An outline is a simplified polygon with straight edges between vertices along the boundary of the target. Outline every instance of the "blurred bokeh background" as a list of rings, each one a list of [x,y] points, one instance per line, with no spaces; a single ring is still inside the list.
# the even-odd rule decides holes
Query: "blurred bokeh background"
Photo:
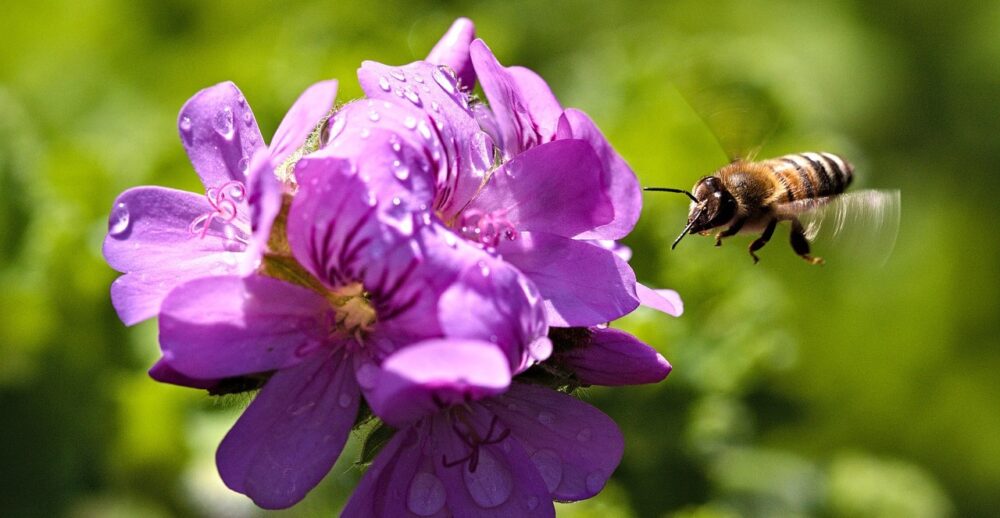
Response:
[[[719,517],[742,516],[995,516],[1000,510],[1000,313],[996,193],[1000,185],[1000,2],[726,0],[538,2],[288,1],[35,0],[6,2],[0,22],[0,462],[0,516],[249,516],[265,514],[218,482],[212,452],[247,400],[211,398],[202,393],[154,383],[144,373],[157,354],[155,321],[127,329],[118,322],[107,297],[114,274],[100,256],[112,198],[128,187],[152,183],[197,191],[199,185],[176,136],[176,112],[200,88],[228,79],[240,85],[268,136],[298,93],[315,80],[340,78],[342,102],[360,96],[354,73],[363,58],[398,64],[421,58],[456,16],[469,16],[503,63],[526,65],[543,74],[563,103],[589,112],[646,185],[688,187],[736,153],[759,150],[760,157],[807,150],[839,151],[856,163],[860,186],[902,190],[902,219],[894,253],[882,266],[867,252],[819,242],[814,249],[828,264],[812,268],[793,255],[782,227],[755,267],[746,254],[746,236],[716,250],[709,239],[692,236],[671,253],[669,244],[685,222],[686,201],[671,195],[647,195],[643,219],[629,240],[640,281],[680,291],[688,309],[679,320],[640,310],[620,324],[660,349],[673,363],[675,372],[658,386],[586,390],[582,395],[615,418],[626,436],[625,458],[606,490],[592,501],[557,507],[561,516]],[[331,516],[339,509],[359,475],[354,442],[328,478],[287,516]]]

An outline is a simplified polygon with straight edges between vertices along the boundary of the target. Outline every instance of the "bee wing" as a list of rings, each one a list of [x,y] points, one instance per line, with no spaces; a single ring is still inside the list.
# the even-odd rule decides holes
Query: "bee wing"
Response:
[[[779,214],[786,217],[798,216],[805,228],[806,237],[810,242],[835,243],[835,248],[854,253],[861,253],[882,265],[887,261],[894,247],[899,228],[901,199],[899,190],[865,190],[812,200],[801,200],[784,204],[778,207]]]

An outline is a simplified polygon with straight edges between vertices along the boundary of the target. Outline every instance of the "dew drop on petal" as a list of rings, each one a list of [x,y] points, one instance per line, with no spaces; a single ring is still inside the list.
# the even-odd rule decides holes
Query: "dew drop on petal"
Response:
[[[385,76],[381,76],[378,81],[379,86],[382,90],[387,92],[389,91],[391,87],[389,81]]]
[[[344,393],[339,396],[338,403],[341,408],[348,408],[353,401],[352,395]]]
[[[238,162],[237,166],[238,166],[239,171],[245,175],[247,173],[249,166],[249,159],[244,155]],[[235,188],[233,188],[230,193],[230,196],[238,200],[242,198],[242,190]]]
[[[550,493],[560,486],[563,475],[563,465],[560,457],[554,450],[548,449],[540,449],[530,456],[533,463],[545,482],[547,489]]]
[[[369,119],[373,122],[377,122],[380,118],[380,116],[378,112],[374,110],[373,110],[369,112]]]
[[[398,197],[394,197],[391,201],[392,205],[397,207],[401,205],[402,202],[400,198]]]
[[[539,503],[539,499],[535,496],[531,496],[525,501],[528,511],[532,511],[537,508],[537,507]]]
[[[444,506],[446,499],[446,492],[443,482],[433,474],[426,472],[418,472],[410,483],[407,494],[407,507],[410,511],[419,516],[431,516],[439,512]]]
[[[245,124],[245,125],[249,126],[252,124],[253,120],[253,116],[250,110],[245,110],[242,117]]]
[[[417,124],[417,119],[412,116],[408,116],[404,119],[403,123],[406,128],[411,130],[416,128]]]
[[[421,106],[421,100],[418,94],[409,87],[404,88],[404,94],[405,98],[413,104],[417,106]]]
[[[293,416],[297,416],[302,414],[306,412],[315,407],[316,403],[311,401],[312,402],[308,402],[299,404],[293,403],[287,407],[287,413]]]
[[[374,192],[370,191],[366,193],[366,198],[365,200],[368,206],[373,207],[377,205],[378,201],[376,196]]]
[[[435,81],[444,91],[450,95],[454,95],[456,91],[453,80],[450,76],[450,71],[446,72],[447,68],[439,66],[432,74],[432,76]]]
[[[420,74],[416,73],[413,76],[414,81],[417,83],[423,83],[424,81],[423,77]]]
[[[462,469],[462,476],[469,494],[478,506],[484,508],[493,508],[501,505],[509,499],[513,490],[513,483],[512,476],[507,467],[500,463],[488,449],[480,448],[479,462],[475,472],[470,472],[466,469]]]
[[[551,412],[543,411],[538,414],[538,420],[543,424],[549,426],[554,422],[554,416]]]
[[[110,215],[108,231],[111,236],[120,236],[128,231],[130,224],[130,215],[127,207],[125,203],[119,202],[121,203],[116,204]]]
[[[590,428],[582,428],[578,433],[576,437],[579,442],[584,443],[590,440],[592,436],[592,432]]]
[[[373,389],[377,381],[378,369],[377,367],[370,363],[364,363],[357,369],[355,374],[357,382],[362,388],[369,389]]]
[[[406,77],[404,73],[400,70],[398,69],[392,69],[389,73],[392,77],[399,81],[403,81],[404,82],[406,81]]]
[[[192,122],[189,116],[183,116],[179,123],[179,127],[182,131],[186,133],[191,131],[192,127]]]
[[[423,137],[427,140],[431,140],[432,134],[430,127],[424,121],[420,121],[418,127],[418,131],[422,137]]]
[[[362,128],[359,133],[362,139],[366,139],[370,136],[371,132],[368,128]]]
[[[438,112],[440,111],[440,106],[436,101],[432,101],[430,106],[433,111]]]
[[[213,120],[213,127],[218,134],[227,140],[232,138],[234,134],[233,114],[231,108],[228,106],[224,106],[216,115]]]
[[[484,261],[479,261],[478,264],[480,271],[481,275],[484,277],[488,277],[490,273],[490,268],[486,262]]]
[[[586,478],[585,483],[588,491],[595,493],[599,492],[604,486],[606,477],[602,472],[594,471],[589,474]]]
[[[457,247],[457,239],[453,232],[445,232],[444,239],[447,245],[453,248]]]
[[[397,179],[404,181],[408,179],[410,174],[410,170],[408,166],[402,165],[397,163],[394,168],[394,174]]]

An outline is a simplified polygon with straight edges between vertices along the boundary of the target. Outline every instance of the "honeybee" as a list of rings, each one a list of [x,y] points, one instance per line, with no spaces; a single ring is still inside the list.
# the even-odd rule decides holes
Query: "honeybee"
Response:
[[[852,183],[854,168],[849,162],[836,154],[824,152],[804,152],[761,161],[736,160],[697,182],[691,192],[682,189],[651,187],[644,190],[681,193],[692,199],[687,224],[670,248],[674,249],[684,236],[692,232],[708,236],[712,229],[726,227],[715,234],[715,246],[721,246],[722,240],[740,233],[762,232],[748,247],[755,264],[760,260],[756,253],[770,240],[778,223],[786,220],[791,222],[791,246],[795,253],[812,264],[823,264],[823,259],[810,255],[810,244],[825,216],[836,213],[836,232],[840,231],[849,216],[866,210],[881,224],[889,217],[898,216],[899,191],[868,190],[844,195],[845,189]],[[802,223],[799,216],[812,218],[809,228]]]

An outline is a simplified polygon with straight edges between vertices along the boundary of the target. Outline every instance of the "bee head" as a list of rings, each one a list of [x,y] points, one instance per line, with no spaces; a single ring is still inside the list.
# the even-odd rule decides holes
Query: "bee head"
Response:
[[[692,202],[688,218],[688,231],[699,233],[721,226],[729,222],[735,215],[737,207],[736,201],[716,176],[705,176],[694,186],[693,193],[696,200]]]

